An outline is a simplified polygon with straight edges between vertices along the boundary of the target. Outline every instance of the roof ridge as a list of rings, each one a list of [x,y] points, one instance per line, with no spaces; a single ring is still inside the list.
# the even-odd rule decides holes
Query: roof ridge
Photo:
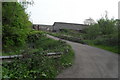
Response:
[[[65,24],[69,24],[80,25],[87,25],[85,24],[74,23],[62,22],[54,22],[54,25],[56,23]]]

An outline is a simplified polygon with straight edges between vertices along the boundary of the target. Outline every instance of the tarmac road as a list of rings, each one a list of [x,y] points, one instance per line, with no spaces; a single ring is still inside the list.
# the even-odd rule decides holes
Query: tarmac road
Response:
[[[73,65],[69,68],[65,70],[56,77],[58,78],[118,78],[118,54],[113,53],[105,50],[93,47],[86,45],[85,45],[78,43],[73,42],[64,40],[65,41],[70,45],[71,45],[75,53],[75,60]],[[49,35],[46,35],[50,38],[52,38],[58,40],[60,39]]]

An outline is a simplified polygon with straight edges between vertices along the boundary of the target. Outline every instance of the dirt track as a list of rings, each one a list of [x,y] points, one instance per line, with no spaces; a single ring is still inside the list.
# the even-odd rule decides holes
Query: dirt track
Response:
[[[118,78],[118,55],[114,53],[101,49],[93,47],[86,45],[85,45],[78,43],[73,42],[64,40],[65,41],[72,46],[73,49],[75,53],[75,60],[73,66],[65,70],[56,77],[58,78]],[[60,39],[55,37],[48,35],[47,36],[54,39],[58,40]]]

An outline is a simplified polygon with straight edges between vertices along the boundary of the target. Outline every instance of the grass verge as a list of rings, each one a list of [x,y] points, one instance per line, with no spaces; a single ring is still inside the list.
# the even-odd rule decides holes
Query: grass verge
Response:
[[[100,45],[94,44],[94,40],[84,40],[78,39],[74,37],[61,36],[63,35],[59,33],[47,33],[49,34],[53,36],[54,36],[67,40],[80,43],[84,44],[88,44],[88,45],[92,46],[106,50],[116,53],[120,54],[119,50],[118,50],[120,47],[120,46],[114,46],[102,45],[98,44]]]
[[[98,45],[94,44],[94,40],[84,40],[84,42],[91,46],[92,46],[106,50],[116,53],[120,54],[119,50],[118,50],[120,47],[120,46],[112,46],[102,45]]]
[[[69,45],[62,41],[58,41],[51,39],[50,39],[45,36],[41,36],[41,34],[34,33],[36,34],[31,34],[29,37],[29,43],[28,41],[30,47],[26,52],[24,55],[26,55],[22,58],[17,58],[13,60],[11,60],[13,61],[9,63],[7,62],[3,63],[2,70],[2,75],[3,79],[14,79],[12,78],[16,79],[31,78],[29,79],[36,78],[54,78],[64,69],[72,65],[74,58],[74,53],[72,49]],[[48,53],[49,52],[63,52],[63,53],[60,58],[55,58],[57,59],[51,58],[47,57],[49,56],[45,56],[43,55]],[[33,43],[34,41],[34,45]]]

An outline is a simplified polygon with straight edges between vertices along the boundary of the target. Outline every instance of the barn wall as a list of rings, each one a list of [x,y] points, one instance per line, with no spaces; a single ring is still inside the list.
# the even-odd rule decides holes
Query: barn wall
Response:
[[[88,27],[88,25],[80,24],[67,23],[55,22],[52,26],[50,25],[45,25],[35,24],[33,25],[33,29],[38,30],[51,31],[59,31],[61,29],[69,29],[76,30],[80,30],[80,31],[87,27]]]
[[[75,24],[67,24],[59,23],[55,23],[53,26],[53,28],[54,30],[67,29],[79,30],[83,30],[84,28],[89,27],[87,25]]]

